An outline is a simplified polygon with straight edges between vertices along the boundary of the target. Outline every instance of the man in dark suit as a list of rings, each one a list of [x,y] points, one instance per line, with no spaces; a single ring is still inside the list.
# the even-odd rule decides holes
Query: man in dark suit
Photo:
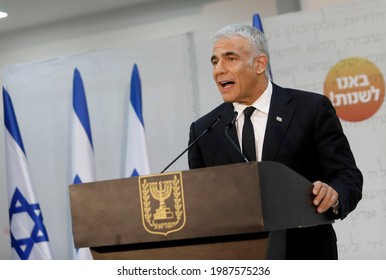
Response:
[[[247,156],[249,161],[275,161],[283,163],[312,182],[313,186],[310,190],[314,196],[313,202],[318,213],[329,212],[336,219],[343,219],[354,209],[362,196],[362,175],[356,164],[348,142],[334,108],[328,98],[323,95],[292,89],[285,89],[271,82],[269,78],[269,55],[265,37],[258,29],[245,25],[234,25],[223,28],[215,35],[212,59],[213,77],[225,102],[190,125],[190,144],[216,119],[221,116],[219,123],[190,149],[188,157],[190,169],[243,162],[244,158],[225,135],[226,128],[235,112],[239,113],[233,125],[229,131],[229,135],[244,154],[248,155],[247,148],[240,144],[248,137],[243,134],[244,121],[251,120],[253,128],[254,145],[252,155]],[[285,253],[282,258],[291,259],[338,259],[335,231],[331,224],[311,227],[287,230],[285,234]],[[246,117],[243,109],[253,106],[251,116]]]

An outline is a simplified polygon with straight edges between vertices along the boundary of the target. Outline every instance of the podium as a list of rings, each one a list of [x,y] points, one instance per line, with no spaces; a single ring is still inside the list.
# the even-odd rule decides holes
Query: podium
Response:
[[[320,225],[334,222],[325,214],[318,214],[312,203],[312,183],[284,165],[276,162],[253,162],[234,164],[167,173],[70,185],[69,191],[74,242],[76,248],[90,247],[94,259],[170,259],[265,259],[267,256],[269,233],[293,228]]]

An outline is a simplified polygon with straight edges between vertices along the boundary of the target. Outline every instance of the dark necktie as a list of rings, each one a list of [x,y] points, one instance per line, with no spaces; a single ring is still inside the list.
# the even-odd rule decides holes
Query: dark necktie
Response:
[[[242,149],[243,153],[247,158],[250,161],[256,161],[256,153],[255,142],[254,131],[252,123],[250,118],[255,109],[254,107],[248,107],[244,109],[244,118],[245,116],[244,123],[242,133]]]

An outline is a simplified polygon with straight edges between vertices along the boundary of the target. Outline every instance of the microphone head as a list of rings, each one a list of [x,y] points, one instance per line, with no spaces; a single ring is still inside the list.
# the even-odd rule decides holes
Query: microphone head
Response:
[[[232,127],[234,124],[236,120],[238,113],[239,112],[235,111],[234,112],[232,115],[232,117],[230,121],[227,126],[228,129]]]
[[[211,122],[207,129],[210,130],[212,129],[218,124],[222,117],[222,115],[218,115],[217,118],[212,121],[212,124]]]

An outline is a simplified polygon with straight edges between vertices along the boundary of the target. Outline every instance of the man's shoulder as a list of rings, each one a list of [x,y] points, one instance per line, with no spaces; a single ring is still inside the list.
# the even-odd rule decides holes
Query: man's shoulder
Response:
[[[292,98],[298,99],[301,100],[315,100],[315,101],[327,98],[325,95],[316,92],[299,89],[291,88],[285,88],[274,84],[274,92],[279,92],[282,94],[287,94]]]
[[[290,88],[286,88],[275,85],[273,92],[273,98],[277,100],[283,100],[286,102],[288,101],[289,103],[296,104],[296,106],[305,107],[305,106],[309,107],[320,106],[320,104],[331,104],[331,103],[328,97],[322,94],[315,92],[300,89]]]

